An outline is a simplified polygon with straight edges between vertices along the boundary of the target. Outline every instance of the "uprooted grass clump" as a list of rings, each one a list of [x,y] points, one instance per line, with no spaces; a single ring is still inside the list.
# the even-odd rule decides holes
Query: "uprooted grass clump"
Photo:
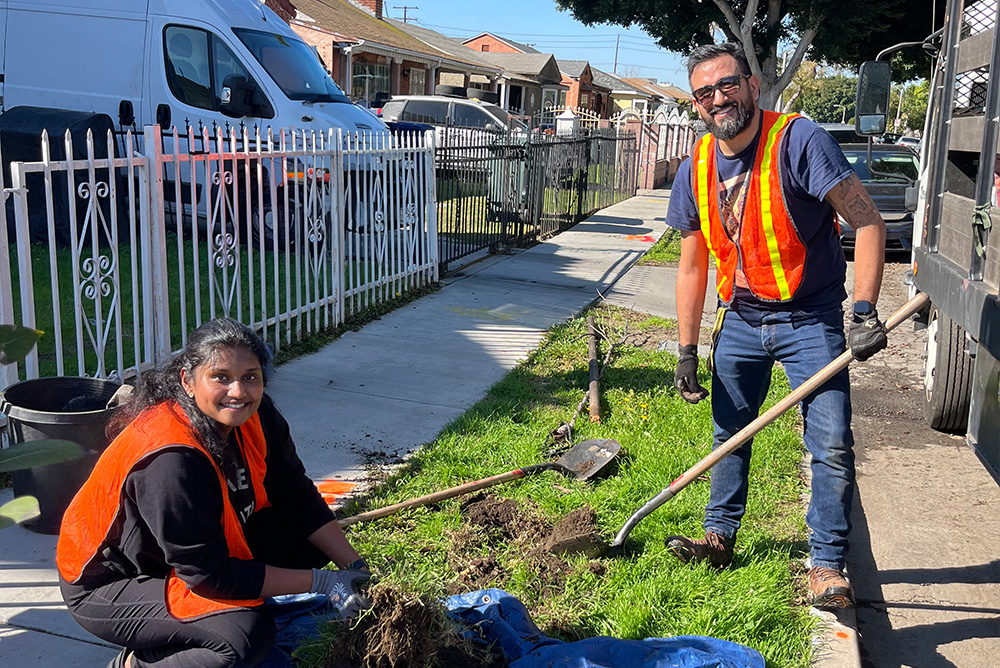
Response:
[[[324,634],[324,655],[318,665],[322,668],[447,668],[466,665],[470,668],[500,668],[507,665],[501,654],[484,644],[474,643],[461,635],[462,627],[448,617],[444,606],[440,601],[425,594],[409,592],[388,583],[374,585],[368,592],[372,606],[354,622],[333,621]]]

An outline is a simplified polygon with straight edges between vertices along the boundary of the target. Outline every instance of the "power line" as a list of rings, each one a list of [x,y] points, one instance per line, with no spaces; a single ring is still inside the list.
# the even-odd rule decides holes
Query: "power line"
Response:
[[[404,24],[408,22],[408,10],[419,10],[419,7],[413,6],[393,6],[393,9],[402,10],[403,12],[403,20]]]

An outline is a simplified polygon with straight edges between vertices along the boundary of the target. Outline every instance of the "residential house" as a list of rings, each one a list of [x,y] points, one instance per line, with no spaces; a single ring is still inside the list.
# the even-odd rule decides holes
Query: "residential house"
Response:
[[[609,116],[613,116],[621,111],[631,109],[637,101],[650,99],[650,95],[625,82],[620,78],[591,66],[591,70],[595,84],[610,90]]]
[[[569,89],[562,82],[562,77],[555,57],[550,54],[531,53],[479,52],[479,57],[487,60],[503,70],[500,85],[500,106],[510,113],[521,116],[530,125],[534,125],[534,119],[542,109],[555,107],[559,101],[560,95]]]
[[[464,40],[461,43],[472,50],[484,53],[507,53],[538,54],[540,52],[531,46],[498,36],[488,32],[485,32],[475,37]]]
[[[674,109],[679,108],[690,101],[690,94],[675,86],[657,83],[656,79],[640,78],[625,78],[624,82],[647,94],[650,98],[646,101],[636,100],[633,105],[633,110],[643,115],[651,116],[665,106],[668,112]]]
[[[471,51],[459,40],[448,37],[437,32],[414,24],[390,19],[385,19],[389,25],[419,40],[429,46],[455,59],[477,63],[486,68],[497,69],[496,65],[481,57],[476,53]],[[494,91],[503,80],[503,76],[450,72],[442,72],[439,78],[440,84],[482,89]]]
[[[494,86],[501,74],[500,68],[470,57],[446,53],[408,34],[385,19],[382,0],[294,0],[296,13],[290,22],[292,29],[309,44],[314,45],[334,79],[352,99],[377,107],[396,94],[431,94],[443,75],[456,73],[466,82],[474,76],[482,76],[489,86]]]
[[[562,77],[562,83],[568,87],[565,102],[563,106],[577,110],[593,113],[600,118],[609,118],[609,110],[611,89],[596,83],[590,66],[587,61],[575,60],[559,60],[559,66]]]

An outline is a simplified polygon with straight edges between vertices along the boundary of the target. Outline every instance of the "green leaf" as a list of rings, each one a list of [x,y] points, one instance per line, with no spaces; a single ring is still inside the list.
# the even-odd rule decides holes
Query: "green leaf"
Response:
[[[42,440],[19,444],[0,450],[0,472],[5,472],[32,468],[75,460],[83,456],[84,452],[78,444],[63,440]]]
[[[0,364],[10,364],[22,360],[36,344],[44,332],[23,326],[6,324],[0,326]]]
[[[0,507],[0,529],[8,527],[16,523],[21,522],[36,517],[40,514],[40,510],[38,502],[36,498],[31,496],[22,496],[16,498]]]

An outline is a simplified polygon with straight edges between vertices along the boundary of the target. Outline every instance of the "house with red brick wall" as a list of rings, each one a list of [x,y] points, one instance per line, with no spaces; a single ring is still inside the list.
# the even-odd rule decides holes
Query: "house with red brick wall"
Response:
[[[294,17],[296,10],[294,6],[290,0],[266,0],[265,4],[281,18],[288,23]]]
[[[332,77],[352,100],[365,102],[374,107],[379,107],[392,96],[408,94],[432,94],[444,74],[458,74],[463,81],[470,82],[473,77],[482,77],[490,91],[495,89],[495,83],[501,75],[501,69],[475,58],[475,54],[457,56],[431,46],[400,29],[382,15],[383,0],[295,0],[296,15],[290,21],[291,28],[307,43],[315,46]]]
[[[536,54],[541,53],[532,47],[509,39],[498,36],[488,32],[485,32],[475,37],[464,40],[461,43],[472,50],[484,53],[520,53],[525,54],[529,53]]]
[[[592,113],[601,118],[609,118],[610,99],[611,89],[595,83],[593,73],[588,61],[570,60],[559,60],[559,68],[562,76],[561,83],[568,88],[564,106],[578,110]]]

